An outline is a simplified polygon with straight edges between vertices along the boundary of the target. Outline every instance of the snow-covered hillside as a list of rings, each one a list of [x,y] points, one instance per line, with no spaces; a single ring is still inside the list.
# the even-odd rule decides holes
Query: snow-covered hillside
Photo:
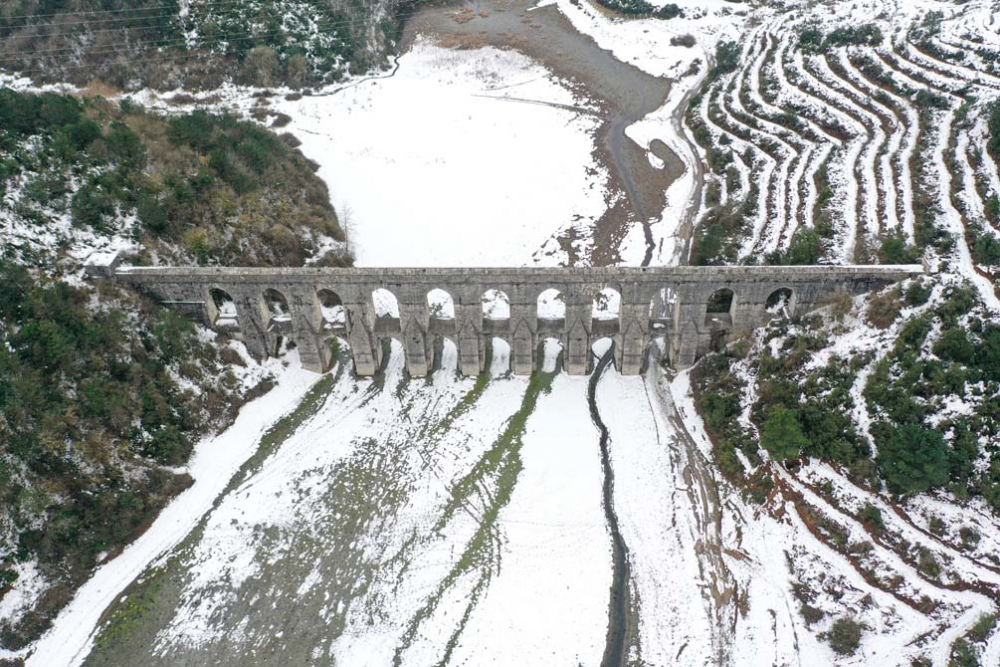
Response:
[[[866,297],[837,299],[818,314],[790,319],[777,307],[774,323],[678,375],[657,364],[657,341],[643,377],[623,377],[612,368],[590,379],[567,376],[558,365],[559,343],[546,340],[544,370],[527,379],[507,374],[508,350],[495,340],[492,368],[475,379],[454,377],[454,348],[444,340],[446,364],[427,381],[405,377],[402,347],[394,343],[385,372],[375,381],[352,378],[343,365],[308,388],[293,361],[282,377],[289,403],[258,414],[264,443],[210,508],[206,501],[226,480],[199,480],[126,553],[102,567],[39,645],[28,667],[204,664],[491,665],[779,665],[1000,666],[1000,305],[995,274],[1000,260],[1000,35],[995,2],[741,2],[685,0],[676,19],[616,17],[589,2],[543,2],[617,59],[672,83],[661,108],[629,124],[623,133],[657,169],[672,154],[680,168],[647,231],[638,219],[614,242],[623,262],[640,263],[651,241],[653,263],[927,263],[929,275]],[[328,183],[352,248],[362,264],[558,264],[595,257],[602,214],[627,194],[612,187],[597,155],[604,108],[579,82],[515,49],[465,48],[416,38],[393,70],[304,96],[229,89],[195,103],[230,108],[288,129]],[[215,442],[232,442],[227,472],[251,454],[256,438],[234,429]],[[163,109],[187,109],[185,96],[145,93],[135,98]],[[17,610],[37,580],[26,565],[21,588],[0,611]],[[448,15],[458,24],[507,8],[498,3]]]

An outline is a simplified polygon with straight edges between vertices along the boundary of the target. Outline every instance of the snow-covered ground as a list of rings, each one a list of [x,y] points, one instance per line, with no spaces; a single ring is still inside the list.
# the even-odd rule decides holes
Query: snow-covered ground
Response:
[[[496,49],[457,50],[442,48],[422,39],[399,58],[396,73],[337,89],[337,93],[275,103],[275,109],[293,117],[287,129],[304,141],[301,150],[321,166],[319,174],[329,185],[341,220],[346,223],[358,266],[493,266],[530,264],[532,255],[553,235],[582,220],[594,220],[604,211],[604,193],[591,154],[597,120],[587,112],[586,104],[541,66],[516,52]],[[543,260],[553,265],[565,260],[558,253]]]
[[[130,646],[111,648],[153,667],[184,655],[193,662],[284,660],[355,665],[600,665],[607,631],[612,548],[601,504],[602,470],[583,379],[558,375],[543,389],[523,378],[494,377],[484,386],[453,378],[454,347],[446,347],[446,366],[428,383],[402,379],[402,350],[396,342],[383,385],[341,376],[316,410],[212,510],[231,473],[250,455],[261,429],[295,406],[312,382],[295,367],[228,432],[201,446],[190,468],[197,484],[167,509],[143,538],[101,569],[57,622],[28,665],[81,664],[103,609],[148,565],[147,580],[166,581],[153,595],[166,622],[146,621]],[[748,666],[779,664],[908,665],[920,655],[946,666],[951,644],[996,604],[984,595],[930,581],[893,549],[868,534],[851,512],[865,502],[884,508],[890,530],[948,560],[948,575],[995,585],[998,575],[983,555],[997,546],[997,520],[980,504],[957,509],[947,495],[912,499],[905,518],[891,517],[886,498],[855,486],[834,468],[812,464],[798,474],[774,473],[783,487],[770,506],[753,506],[722,480],[698,477],[696,468],[711,473],[712,445],[696,412],[688,372],[675,376],[665,400],[656,398],[657,370],[643,379],[610,372],[598,384],[597,404],[610,433],[615,509],[629,554],[637,625],[636,650],[645,664]],[[984,194],[997,193],[996,166],[973,164],[975,137],[956,140],[962,197],[951,202],[945,156],[958,104],[939,112],[918,146],[919,109],[900,91],[881,91],[860,69],[855,48],[822,57],[797,50],[799,31],[815,19],[827,30],[840,23],[845,8],[803,3],[752,22],[744,4],[686,1],[684,20],[612,20],[586,3],[555,1],[574,26],[626,62],[677,80],[665,107],[625,130],[641,146],[659,138],[678,154],[687,171],[668,191],[666,210],[654,226],[660,263],[680,261],[678,224],[689,210],[705,210],[696,174],[707,153],[673,117],[703,80],[720,41],[732,39],[744,51],[734,72],[717,80],[695,109],[716,145],[734,147],[733,176],[711,176],[722,192],[739,199],[756,183],[760,201],[739,244],[742,257],[788,248],[794,230],[816,228],[824,212],[831,217],[825,259],[851,262],[890,227],[914,237],[914,188],[927,188],[957,242],[946,282],[971,277],[988,305],[998,303],[961,235],[963,209],[982,215]],[[603,213],[605,194],[593,165],[593,110],[546,70],[517,52],[490,48],[455,51],[419,39],[392,74],[360,79],[327,94],[273,102],[327,180],[360,265],[524,265],[557,233]],[[863,393],[870,368],[890,346],[899,326],[877,331],[858,319],[812,362],[819,368],[833,355],[880,348],[851,388],[859,432],[870,437]],[[899,60],[894,76],[916,87],[920,69],[947,91],[972,82],[990,96],[991,75],[929,59],[886,40],[876,53]],[[985,533],[978,551],[962,555],[949,546],[958,536],[927,537],[929,516],[951,515]],[[880,21],[886,33],[914,18],[904,4],[869,0],[849,5],[856,21]],[[864,629],[856,656],[836,656],[824,637],[836,618],[859,617]],[[837,551],[802,518],[805,510],[842,525],[852,545],[869,544],[864,556]],[[0,610],[8,614],[30,596],[30,575]],[[980,27],[989,7],[973,1],[962,21]],[[934,150],[924,174],[911,174],[911,154]],[[623,258],[635,259],[646,240],[637,235],[623,240]],[[826,211],[815,210],[823,172],[833,193]],[[560,344],[548,338],[544,372],[554,372]],[[791,128],[778,122],[793,103],[806,120]],[[502,374],[509,351],[499,341],[492,375]],[[566,306],[552,294],[541,311],[557,318]],[[834,504],[810,486],[828,481],[840,499]],[[982,649],[988,659],[1000,655],[996,631]],[[698,38],[694,48],[671,43],[689,32]],[[963,40],[964,31],[948,28],[938,40]],[[818,609],[819,619],[806,623],[803,607]],[[928,613],[913,606],[917,598],[935,603]],[[843,139],[829,133],[830,122],[846,129]],[[181,541],[207,512],[204,528]],[[543,259],[553,265],[566,259],[558,252]],[[949,7],[927,0],[920,9]]]
[[[278,359],[268,363],[277,378],[277,385],[266,395],[245,405],[235,422],[225,431],[198,444],[186,468],[195,482],[163,510],[149,529],[118,556],[100,567],[58,616],[52,628],[37,644],[27,664],[40,667],[80,664],[92,646],[93,633],[102,614],[124,588],[156,560],[162,557],[186,537],[226,487],[231,477],[254,451],[268,427],[297,404],[311,386],[319,380],[319,376],[301,368],[292,353],[286,369]]]

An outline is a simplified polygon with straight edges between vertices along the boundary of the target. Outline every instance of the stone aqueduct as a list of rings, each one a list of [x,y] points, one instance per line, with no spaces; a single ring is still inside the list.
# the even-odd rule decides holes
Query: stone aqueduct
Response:
[[[336,335],[348,340],[357,375],[374,375],[382,360],[382,341],[393,337],[403,343],[407,369],[412,376],[425,376],[433,367],[439,338],[450,338],[457,347],[460,372],[472,376],[484,368],[487,346],[495,336],[509,343],[512,373],[529,374],[539,366],[539,348],[545,337],[559,338],[564,348],[564,370],[575,375],[590,371],[592,343],[606,336],[614,340],[617,368],[624,374],[640,374],[652,339],[662,336],[670,363],[683,370],[711,348],[715,336],[743,333],[764,324],[780,306],[789,314],[801,314],[819,305],[840,289],[854,296],[924,272],[920,266],[855,266],[735,267],[473,268],[222,268],[118,267],[113,277],[150,293],[160,301],[243,339],[254,356],[266,357],[285,339],[294,340],[304,367],[321,372],[333,365],[331,339]],[[609,288],[621,295],[617,316],[610,320],[593,318],[594,296]],[[552,287],[560,292],[565,308],[563,317],[539,316],[538,296]],[[509,303],[509,317],[494,317],[483,311],[483,294],[500,289]],[[441,289],[449,294],[455,307],[444,314],[428,305],[428,292]],[[392,292],[399,311],[380,315],[373,297],[377,289]]]

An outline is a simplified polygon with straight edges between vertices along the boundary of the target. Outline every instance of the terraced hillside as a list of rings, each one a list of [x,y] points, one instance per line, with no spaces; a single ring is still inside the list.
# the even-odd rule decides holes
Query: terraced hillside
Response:
[[[794,610],[792,645],[769,647],[778,662],[802,655],[801,641],[807,634],[827,642],[841,660],[877,664],[994,665],[1000,657],[996,626],[999,564],[994,543],[1000,511],[1000,369],[997,365],[1000,270],[1000,106],[1000,40],[996,2],[858,2],[846,3],[769,3],[742,40],[721,43],[705,85],[685,113],[686,127],[699,146],[708,178],[690,259],[694,263],[925,263],[933,274],[862,299],[842,298],[817,315],[793,321],[779,318],[751,339],[734,342],[721,354],[707,359],[692,373],[699,411],[712,435],[712,456],[724,477],[755,505],[759,525],[773,518],[782,526],[781,569],[792,577],[785,601]],[[737,518],[739,541],[756,531]],[[752,617],[755,595],[752,583],[747,598]]]
[[[740,42],[720,45],[708,86],[691,104],[686,118],[712,169],[704,203],[706,215],[722,224],[703,226],[692,258],[699,263],[758,261],[897,263],[915,260],[926,251],[975,283],[989,303],[997,303],[989,271],[1000,262],[1000,226],[996,99],[1000,83],[997,36],[991,3],[967,3],[959,7],[944,3],[855,2],[846,10],[842,2],[772,12]]]

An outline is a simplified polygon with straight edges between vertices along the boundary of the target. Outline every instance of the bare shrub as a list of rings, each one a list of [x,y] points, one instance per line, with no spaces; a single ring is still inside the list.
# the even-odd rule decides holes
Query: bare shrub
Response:
[[[898,316],[902,307],[902,302],[900,297],[899,290],[894,288],[890,290],[880,293],[872,297],[869,302],[866,317],[867,322],[873,326],[880,329],[885,329],[891,325]]]

